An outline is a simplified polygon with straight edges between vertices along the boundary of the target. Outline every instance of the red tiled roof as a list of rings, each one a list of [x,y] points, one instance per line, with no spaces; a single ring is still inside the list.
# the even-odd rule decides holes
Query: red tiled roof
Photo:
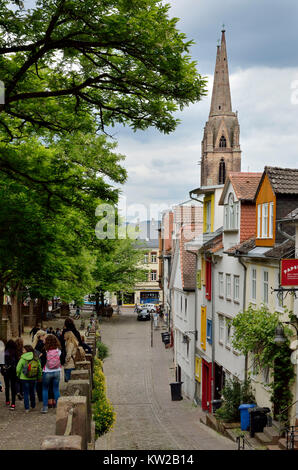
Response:
[[[238,200],[253,202],[260,180],[262,176],[262,173],[248,172],[230,172],[226,180],[221,197],[219,201],[219,205],[223,205],[225,196],[228,188],[229,182],[231,182]]]

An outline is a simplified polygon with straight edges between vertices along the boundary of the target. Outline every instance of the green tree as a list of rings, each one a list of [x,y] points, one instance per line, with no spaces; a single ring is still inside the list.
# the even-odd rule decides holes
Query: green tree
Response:
[[[129,125],[134,129],[145,129],[152,125],[164,132],[171,132],[179,121],[173,117],[173,112],[199,100],[205,93],[205,80],[197,73],[196,66],[188,54],[192,41],[187,41],[185,35],[176,29],[178,18],[169,18],[169,6],[158,0],[37,0],[34,8],[28,9],[25,2],[23,8],[12,9],[10,1],[0,0],[0,79],[5,85],[5,104],[0,105],[0,123],[3,132],[8,139],[16,138],[32,127],[38,132],[49,130],[55,133],[80,129],[85,132],[93,119],[101,130],[118,122]]]
[[[102,244],[97,253],[96,262],[96,266],[93,275],[97,286],[96,291],[103,304],[104,292],[109,292],[128,291],[134,288],[135,284],[146,279],[147,271],[141,267],[141,263],[143,256],[142,251],[137,248],[138,241],[129,238],[123,239],[108,240],[106,245]]]
[[[264,304],[259,308],[254,308],[250,305],[246,311],[240,313],[233,319],[232,324],[234,328],[232,343],[234,348],[244,355],[253,354],[253,358],[256,370],[259,370],[265,367],[269,367],[272,372],[272,380],[269,386],[272,392],[271,399],[274,405],[274,410],[276,415],[291,404],[292,398],[291,386],[294,379],[294,370],[290,358],[289,339],[293,334],[290,328],[285,328],[285,334],[288,339],[283,345],[277,345],[274,341],[276,328],[280,321],[278,312],[270,312]]]

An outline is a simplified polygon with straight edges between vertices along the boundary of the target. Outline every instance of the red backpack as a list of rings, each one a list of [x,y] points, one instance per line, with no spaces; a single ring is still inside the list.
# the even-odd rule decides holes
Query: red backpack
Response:
[[[59,350],[57,349],[53,350],[49,350],[47,353],[47,358],[46,367],[49,369],[57,369],[61,367],[60,357]]]

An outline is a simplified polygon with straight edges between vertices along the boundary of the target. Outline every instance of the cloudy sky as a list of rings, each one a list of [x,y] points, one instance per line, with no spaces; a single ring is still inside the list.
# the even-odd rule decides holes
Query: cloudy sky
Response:
[[[153,129],[135,133],[128,128],[117,127],[115,137],[119,141],[118,151],[126,155],[125,166],[128,172],[128,181],[122,188],[122,194],[126,197],[131,216],[141,206],[133,208],[132,204],[144,205],[141,218],[149,218],[143,210],[151,205],[166,207],[187,200],[190,190],[199,186],[200,174],[201,143],[203,130],[209,111],[217,41],[221,35],[222,24],[225,23],[233,111],[238,110],[240,126],[240,142],[242,150],[242,171],[262,171],[265,165],[272,165],[298,168],[298,60],[297,53],[298,33],[297,29],[298,11],[298,0],[285,0],[281,1],[261,0],[164,0],[171,5],[170,16],[179,18],[178,28],[197,43],[191,48],[192,58],[197,61],[199,74],[208,77],[209,94],[200,102],[187,108],[177,116],[182,120],[176,131],[166,136]],[[26,0],[26,6],[34,4],[34,0]]]
[[[128,180],[122,190],[128,204],[138,203],[146,205],[155,204],[171,205],[188,199],[189,190],[199,187],[200,177],[200,169],[199,164],[203,129],[209,113],[217,41],[221,35],[222,24],[225,23],[233,111],[238,110],[240,126],[240,140],[242,151],[242,171],[262,171],[265,165],[271,165],[297,168],[298,144],[298,94],[290,87],[295,85],[298,92],[297,22],[298,16],[298,2],[291,0],[280,2],[265,0],[171,0],[171,15],[180,18],[178,28],[197,43],[191,50],[192,58],[197,61],[199,72],[209,80],[209,94],[204,100],[184,110],[179,116],[181,123],[175,132],[166,136],[153,129],[145,132],[133,133],[130,129],[118,127],[116,137],[119,143],[119,151],[127,156],[125,163],[128,173]]]

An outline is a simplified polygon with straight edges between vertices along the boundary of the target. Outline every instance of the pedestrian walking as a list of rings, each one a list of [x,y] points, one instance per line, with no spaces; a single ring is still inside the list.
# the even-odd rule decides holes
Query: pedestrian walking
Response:
[[[46,360],[45,353],[46,353],[45,348],[45,340],[47,336],[47,335],[46,331],[42,330],[38,330],[38,331],[35,335],[32,346],[41,363],[41,367],[43,368],[45,364]],[[39,402],[42,402],[42,381],[37,381],[36,388],[36,390]]]
[[[15,410],[16,386],[16,368],[18,360],[17,357],[17,347],[15,341],[9,340],[5,347],[5,363],[1,367],[1,372],[4,379],[5,387],[6,405],[10,406],[10,410]],[[11,402],[10,399],[10,393],[11,395]]]
[[[71,373],[75,368],[75,360],[77,349],[79,345],[79,343],[73,332],[69,331],[65,333],[64,337],[65,341],[66,355],[64,367],[64,372],[65,382],[69,381],[71,377]]]
[[[35,409],[36,403],[35,396],[36,386],[37,380],[41,379],[42,375],[42,371],[40,362],[31,345],[24,345],[23,353],[17,365],[16,372],[17,375],[20,379],[22,384],[24,397],[24,404],[25,412],[28,413],[31,405],[31,409]]]
[[[31,336],[32,334],[32,343],[34,338],[34,337],[37,331],[41,329],[40,328],[37,322],[34,327],[33,327],[29,333]]]
[[[24,343],[22,338],[20,337],[15,340],[15,341],[17,349],[17,361],[19,361],[23,353]],[[17,375],[16,380],[16,392],[17,396],[20,401],[23,400],[23,392],[22,383],[19,377]]]
[[[44,349],[44,345],[46,336],[47,336],[47,332],[41,329],[37,331],[33,339],[32,346],[38,356],[40,356],[42,353]]]
[[[159,316],[157,312],[158,311],[154,311],[153,316],[154,323],[154,327],[157,328],[158,326],[158,316]]]
[[[62,332],[60,328],[56,328],[55,334],[58,339],[59,340],[61,336]]]
[[[65,362],[66,352],[65,345],[65,341],[64,337],[67,332],[70,331],[74,334],[78,341],[80,346],[82,346],[81,334],[80,333],[76,328],[76,327],[73,320],[69,317],[65,319],[64,326],[62,332],[61,339],[60,337],[61,349],[61,363],[63,366]]]
[[[60,355],[61,357],[61,346],[59,341],[55,335],[47,335],[45,342],[45,353],[46,359],[45,364],[42,370],[42,389],[43,407],[41,411],[43,413],[48,413],[49,397],[49,388],[52,383],[54,399],[55,403],[51,406],[56,407],[58,400],[60,396],[59,388],[61,368]]]
[[[89,345],[85,342],[85,338],[82,334],[81,336],[82,342],[82,346],[84,350],[87,354],[92,354],[92,350]]]

